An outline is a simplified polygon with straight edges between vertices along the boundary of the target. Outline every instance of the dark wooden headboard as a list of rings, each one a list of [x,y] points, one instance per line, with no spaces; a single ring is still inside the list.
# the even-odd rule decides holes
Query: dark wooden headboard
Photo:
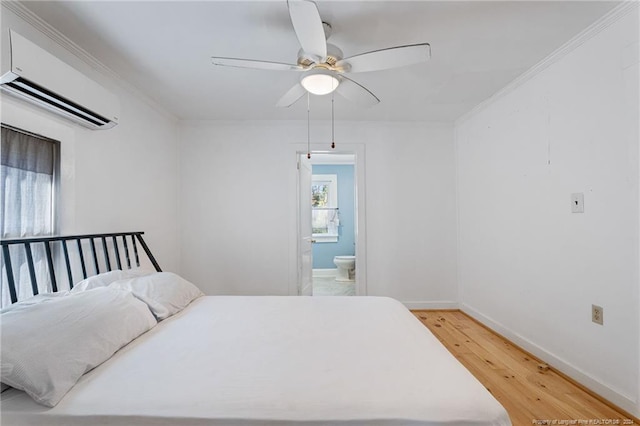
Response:
[[[16,249],[23,251],[33,294],[37,295],[39,291],[36,269],[34,262],[34,249],[45,250],[42,256],[46,261],[37,263],[46,266],[51,286],[53,292],[57,292],[61,278],[66,270],[66,280],[69,288],[73,288],[74,282],[73,270],[76,269],[76,275],[81,271],[82,278],[116,269],[129,269],[140,266],[140,261],[138,253],[138,242],[156,271],[161,272],[161,269],[142,236],[145,232],[122,232],[120,233],[96,234],[65,236],[51,236],[1,240],[3,265],[5,270],[11,303],[17,302],[18,298],[14,275],[14,267],[11,257],[12,252],[17,255]],[[75,256],[79,261],[79,268],[70,261],[70,250],[75,250]],[[88,246],[90,252],[89,259],[86,260],[85,250]],[[59,265],[58,269],[53,265]],[[72,243],[70,248],[68,242]]]

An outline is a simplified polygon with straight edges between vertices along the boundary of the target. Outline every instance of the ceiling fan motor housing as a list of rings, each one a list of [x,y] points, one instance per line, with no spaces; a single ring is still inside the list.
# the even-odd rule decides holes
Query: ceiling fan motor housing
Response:
[[[327,58],[321,58],[321,60],[324,59],[324,61],[317,65],[324,65],[325,67],[334,71],[342,71],[342,68],[339,69],[334,66],[339,60],[343,59],[343,53],[340,48],[332,44],[327,43]],[[316,62],[313,55],[307,54],[302,48],[298,52],[298,57],[297,64],[305,68],[311,68]]]

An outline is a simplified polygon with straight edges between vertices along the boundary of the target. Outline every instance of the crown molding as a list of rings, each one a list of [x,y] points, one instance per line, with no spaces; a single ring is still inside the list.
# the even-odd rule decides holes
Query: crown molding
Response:
[[[454,121],[456,127],[505,96],[532,79],[546,69],[568,55],[583,44],[631,12],[638,9],[640,3],[639,0],[624,0],[610,11],[602,17],[561,46],[549,55],[509,83],[504,87],[463,115]]]
[[[1,5],[18,16],[27,23],[72,54],[98,72],[104,76],[112,80],[119,86],[127,92],[132,94],[168,119],[176,122],[180,119],[131,84],[114,71],[52,26],[26,7],[21,1],[13,0],[2,0]]]

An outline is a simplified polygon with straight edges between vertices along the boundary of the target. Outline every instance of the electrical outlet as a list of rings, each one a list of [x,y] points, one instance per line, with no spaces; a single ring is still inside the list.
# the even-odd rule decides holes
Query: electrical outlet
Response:
[[[592,305],[592,322],[596,323],[597,324],[603,325],[603,308],[599,306],[595,305]]]

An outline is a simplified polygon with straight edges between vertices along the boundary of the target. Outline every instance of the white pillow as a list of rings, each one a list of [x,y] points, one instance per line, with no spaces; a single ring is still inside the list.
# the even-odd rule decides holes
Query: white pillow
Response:
[[[134,269],[124,270],[114,270],[89,277],[79,283],[75,284],[71,292],[76,293],[100,287],[105,287],[116,281],[124,279],[132,278],[147,275],[154,272],[139,268]]]
[[[12,387],[23,390],[39,403],[51,407],[55,406],[83,374],[107,360],[119,349],[154,326],[157,322],[146,305],[135,298],[131,293],[111,288],[96,288],[64,297],[52,298],[45,303],[29,304],[16,304],[0,314],[1,343],[0,350],[0,381]]]
[[[122,271],[126,273],[127,277],[127,278],[131,278],[149,275],[153,274],[158,272],[155,270],[148,269],[144,267],[135,267],[133,268],[124,270]]]
[[[168,272],[161,272],[135,278],[117,281],[111,284],[109,288],[117,288],[131,291],[133,295],[147,304],[157,319],[159,321],[167,318],[182,310],[195,299],[204,294],[194,285],[176,274]]]
[[[48,302],[56,299],[61,297],[65,297],[71,293],[68,291],[59,291],[61,292],[49,293],[41,293],[35,296],[30,297],[8,306],[0,310],[0,314],[13,310],[17,309],[21,309],[22,306],[31,305]]]

